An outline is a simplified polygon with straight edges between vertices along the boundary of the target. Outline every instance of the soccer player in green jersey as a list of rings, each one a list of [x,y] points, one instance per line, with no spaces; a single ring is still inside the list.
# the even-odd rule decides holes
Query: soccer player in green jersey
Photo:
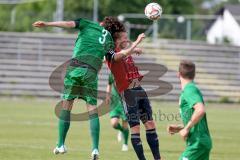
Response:
[[[183,125],[168,125],[168,132],[171,134],[179,133],[180,135],[186,142],[187,147],[178,160],[209,160],[210,153],[212,146],[212,142],[208,127],[203,97],[201,91],[197,87],[193,80],[195,76],[195,64],[190,61],[181,61],[179,67],[178,77],[180,78],[182,91],[180,97],[179,101],[180,109],[180,114],[183,121]]]
[[[104,56],[116,60],[129,54],[134,50],[137,45],[141,42],[144,37],[144,34],[140,35],[130,48],[120,51],[115,57],[112,53],[112,49],[114,48],[114,43],[112,39],[111,33],[106,30],[103,26],[98,23],[94,22],[84,19],[79,19],[74,21],[64,21],[50,22],[38,21],[33,24],[34,27],[52,27],[71,28],[75,28],[79,30],[79,34],[75,43],[74,52],[70,63],[67,67],[66,74],[64,80],[64,87],[62,95],[62,108],[60,113],[59,126],[59,135],[57,147],[53,150],[55,154],[62,153],[66,153],[65,140],[66,136],[70,126],[71,115],[71,111],[73,106],[74,98],[80,98],[87,102],[86,103],[87,109],[89,113],[90,127],[91,136],[92,140],[92,160],[98,159],[99,155],[99,137],[100,127],[97,109],[96,105],[97,103],[97,85],[98,80],[97,76],[98,72],[101,68]],[[106,26],[110,27],[114,27],[113,31],[117,33],[122,24],[115,18],[111,17],[106,17],[102,23]]]
[[[112,74],[109,74],[108,83],[108,85],[106,91],[107,92],[106,99],[106,104],[110,105],[111,113],[110,111],[111,124],[113,128],[120,131],[118,135],[118,141],[121,141],[122,136],[123,138],[123,142],[122,151],[128,151],[128,142],[129,132],[127,118],[124,112],[122,100],[116,88],[114,78]],[[120,117],[122,120],[122,125],[119,123]]]

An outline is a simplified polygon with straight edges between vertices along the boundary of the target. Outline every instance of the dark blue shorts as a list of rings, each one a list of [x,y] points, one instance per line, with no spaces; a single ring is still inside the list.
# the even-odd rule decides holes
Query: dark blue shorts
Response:
[[[149,121],[153,120],[152,113],[152,108],[150,104],[150,102],[147,95],[145,91],[142,87],[135,87],[137,88],[129,89],[125,90],[122,95],[123,99],[124,106],[124,110],[128,120],[128,122],[131,128],[137,125],[140,125],[140,119],[144,125],[147,121]]]

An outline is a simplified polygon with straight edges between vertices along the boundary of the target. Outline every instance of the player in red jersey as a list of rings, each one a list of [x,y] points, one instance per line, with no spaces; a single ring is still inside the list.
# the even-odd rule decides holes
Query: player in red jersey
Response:
[[[134,149],[137,155],[139,160],[145,160],[143,148],[140,137],[140,119],[145,127],[146,131],[146,135],[147,141],[150,147],[155,160],[160,160],[159,142],[154,121],[152,115],[152,109],[149,100],[145,91],[140,84],[143,77],[144,76],[139,73],[138,68],[135,64],[131,54],[142,54],[142,49],[138,48],[133,49],[131,53],[127,55],[119,57],[118,53],[122,50],[125,49],[130,43],[126,32],[124,27],[121,25],[122,31],[115,32],[113,29],[112,31],[110,26],[104,26],[111,34],[114,40],[115,44],[115,50],[110,53],[106,58],[108,66],[111,70],[111,71],[114,76],[116,83],[117,88],[123,99],[125,103],[124,107],[125,113],[126,113],[131,130],[131,141]],[[128,48],[132,48],[132,45],[135,45],[136,42],[132,42],[134,43]],[[142,33],[139,37],[145,37]]]

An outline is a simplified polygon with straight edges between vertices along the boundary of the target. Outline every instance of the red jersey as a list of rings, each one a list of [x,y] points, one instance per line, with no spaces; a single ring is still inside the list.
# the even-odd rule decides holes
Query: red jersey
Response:
[[[135,66],[132,56],[129,56],[119,61],[107,61],[108,67],[109,67],[111,71],[114,76],[116,84],[116,86],[119,92],[120,93],[127,89],[131,83],[134,79],[139,79],[140,82],[144,76],[140,74],[137,66]]]

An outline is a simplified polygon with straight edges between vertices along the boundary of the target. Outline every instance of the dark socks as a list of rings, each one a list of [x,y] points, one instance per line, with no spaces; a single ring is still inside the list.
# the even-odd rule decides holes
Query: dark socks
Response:
[[[154,157],[154,160],[160,160],[161,157],[160,156],[159,143],[158,136],[156,132],[156,129],[150,129],[152,130],[148,130],[147,129],[146,134],[147,141]]]
[[[140,138],[140,134],[139,133],[137,134],[133,134],[131,135],[131,139],[132,145],[136,153],[139,160],[146,160],[146,157],[145,159],[142,143]]]

